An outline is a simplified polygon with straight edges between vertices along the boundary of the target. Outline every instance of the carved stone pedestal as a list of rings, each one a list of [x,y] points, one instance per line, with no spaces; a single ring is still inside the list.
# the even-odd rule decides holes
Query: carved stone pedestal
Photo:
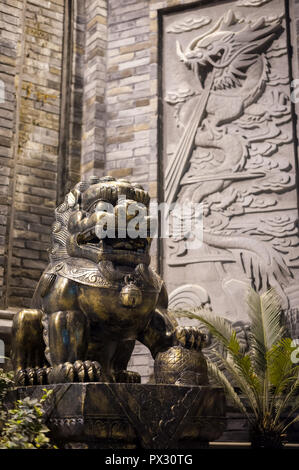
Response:
[[[225,429],[225,399],[223,389],[207,386],[151,385],[116,383],[73,383],[50,385],[46,387],[55,390],[47,405],[46,414],[46,424],[50,428],[53,439],[60,448],[139,449],[177,449],[181,448],[190,449],[207,447],[209,442],[218,439]],[[10,394],[9,401],[13,401],[28,396],[32,398],[41,398],[45,386],[31,386],[29,387],[20,387]]]

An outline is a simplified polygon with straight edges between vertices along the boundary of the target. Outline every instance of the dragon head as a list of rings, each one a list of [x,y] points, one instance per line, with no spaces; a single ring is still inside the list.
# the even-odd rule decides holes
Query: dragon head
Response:
[[[149,250],[151,242],[151,236],[155,227],[155,220],[149,216],[149,194],[138,184],[133,184],[126,180],[109,177],[91,177],[90,181],[79,183],[67,194],[63,203],[55,211],[56,221],[53,226],[52,235],[52,246],[49,259],[53,262],[70,257],[83,258],[99,263],[103,261],[111,261],[117,264],[135,266],[139,264],[149,265],[150,261]]]
[[[282,30],[281,22],[281,18],[274,18],[270,20],[264,17],[262,17],[255,21],[247,21],[243,18],[239,18],[230,10],[225,16],[219,19],[212,28],[205,33],[193,39],[184,50],[179,42],[176,43],[177,54],[180,59],[187,67],[192,69],[202,86],[204,86],[207,75],[213,70],[217,71],[219,89],[227,87],[233,87],[240,84],[240,80],[245,79],[247,69],[256,62],[262,52],[266,52],[267,49],[278,36]],[[245,22],[245,25],[238,31],[231,31],[226,28]]]
[[[232,33],[225,31],[218,31],[193,40],[186,48],[184,53],[179,42],[177,40],[177,51],[178,55],[183,62],[187,65],[191,66],[195,63],[204,66],[208,65],[210,63],[217,64],[217,61],[220,61],[224,55],[228,52],[229,46],[226,44],[232,36]]]

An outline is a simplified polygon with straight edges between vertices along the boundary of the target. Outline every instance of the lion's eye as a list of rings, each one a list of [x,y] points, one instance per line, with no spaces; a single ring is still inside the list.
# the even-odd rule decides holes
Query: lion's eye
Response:
[[[88,210],[88,213],[92,213],[95,212],[96,208],[96,205],[98,204],[94,204],[90,206]]]
[[[113,213],[114,208],[112,204],[108,202],[104,201],[98,201],[94,206],[94,211],[97,212],[104,212]]]

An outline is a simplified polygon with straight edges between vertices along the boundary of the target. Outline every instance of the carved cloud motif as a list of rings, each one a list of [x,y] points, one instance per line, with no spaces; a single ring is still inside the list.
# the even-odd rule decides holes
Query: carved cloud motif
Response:
[[[166,30],[167,33],[182,33],[184,32],[193,30],[198,29],[210,23],[211,21],[210,17],[204,16],[200,16],[202,17],[189,17],[185,19],[186,20],[180,22],[176,22],[170,25]]]

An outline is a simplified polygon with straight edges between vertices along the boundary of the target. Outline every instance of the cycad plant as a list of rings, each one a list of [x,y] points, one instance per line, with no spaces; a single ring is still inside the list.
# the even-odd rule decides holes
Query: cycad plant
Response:
[[[296,414],[299,408],[299,365],[294,364],[294,349],[291,338],[287,337],[283,322],[280,299],[275,290],[271,289],[261,295],[251,289],[248,295],[249,315],[251,322],[248,351],[242,350],[235,331],[229,321],[203,309],[195,309],[191,311],[178,311],[178,315],[198,320],[207,327],[217,342],[221,344],[225,351],[225,355],[221,354],[214,347],[213,352],[218,358],[221,368],[208,359],[208,368],[211,375],[225,390],[232,401],[249,420],[250,438],[252,447],[270,447],[275,448],[282,447],[286,433],[287,428],[299,418]],[[241,400],[232,383],[238,389],[245,400]],[[221,370],[222,366],[225,370],[226,374]]]

